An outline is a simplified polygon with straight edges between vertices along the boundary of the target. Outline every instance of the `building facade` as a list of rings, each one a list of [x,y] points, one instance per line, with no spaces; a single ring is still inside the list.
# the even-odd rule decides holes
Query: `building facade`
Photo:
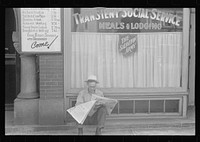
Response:
[[[149,117],[170,118],[186,117],[188,105],[194,105],[195,69],[195,9],[190,8],[112,8],[66,8],[62,9],[46,9],[46,13],[41,8],[32,12],[32,9],[14,9],[16,24],[16,28],[12,36],[15,48],[19,54],[20,64],[20,72],[19,91],[14,102],[14,110],[15,124],[64,124],[70,121],[70,117],[65,111],[74,105],[79,91],[86,87],[84,82],[90,74],[96,75],[99,81],[98,88],[103,91],[106,97],[117,99],[118,103],[115,107],[108,119],[132,119]],[[44,33],[48,39],[49,31],[36,32],[31,30],[49,29],[44,27],[39,29],[34,27],[38,17],[40,26],[45,24],[45,16],[50,10],[52,19],[54,20],[52,31],[57,39],[55,42],[60,41],[53,46],[60,47],[60,52],[56,53],[56,49],[51,52],[43,52],[41,48],[46,45],[33,43],[30,52],[28,49],[24,37],[31,37],[30,42],[41,38],[39,33]],[[46,27],[48,27],[48,19],[46,15]],[[58,16],[52,16],[52,13]],[[56,34],[60,35],[57,38]],[[36,34],[30,35],[35,32]]]

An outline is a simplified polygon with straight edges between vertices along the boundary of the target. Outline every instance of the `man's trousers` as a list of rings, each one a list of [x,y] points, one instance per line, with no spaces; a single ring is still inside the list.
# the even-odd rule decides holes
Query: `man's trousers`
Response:
[[[104,128],[104,126],[106,118],[107,111],[105,106],[100,106],[95,113],[91,116],[87,116],[86,120],[84,121],[83,125],[97,125],[98,128]],[[82,128],[82,125],[79,125],[79,128]]]

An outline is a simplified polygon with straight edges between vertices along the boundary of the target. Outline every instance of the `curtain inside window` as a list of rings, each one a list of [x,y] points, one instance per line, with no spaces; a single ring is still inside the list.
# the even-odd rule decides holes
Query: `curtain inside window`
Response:
[[[84,82],[90,74],[96,75],[99,81],[99,87],[104,88],[123,88],[146,87],[181,87],[181,63],[182,41],[182,32],[164,33],[143,33],[137,34],[137,40],[138,48],[136,52],[128,56],[124,56],[118,49],[119,34],[103,33],[81,33],[73,32],[72,35],[72,42],[71,65],[71,88],[80,88],[84,87]]]

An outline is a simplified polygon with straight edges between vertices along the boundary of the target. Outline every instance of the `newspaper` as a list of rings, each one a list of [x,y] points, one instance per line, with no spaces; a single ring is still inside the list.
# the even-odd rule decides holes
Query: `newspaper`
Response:
[[[92,94],[91,100],[97,100],[96,105],[98,104],[102,104],[105,105],[109,116],[111,113],[118,101],[115,99],[108,98],[99,96]]]
[[[89,101],[85,103],[83,103],[68,109],[67,111],[79,124],[83,124],[85,120],[87,117],[88,116],[92,116],[96,111],[98,106],[101,105],[105,105],[106,107],[106,109],[109,116],[117,103],[117,100],[104,97],[102,97],[92,94],[91,101]]]
[[[84,103],[78,105],[68,109],[67,111],[79,124],[83,124],[90,111],[91,111],[94,106],[96,102],[94,99],[93,101],[91,101]]]

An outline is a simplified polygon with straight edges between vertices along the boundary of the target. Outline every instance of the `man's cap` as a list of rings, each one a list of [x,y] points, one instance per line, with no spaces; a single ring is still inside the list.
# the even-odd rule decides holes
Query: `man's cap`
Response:
[[[96,81],[94,82],[99,83],[96,76],[94,75],[90,75],[86,81],[84,82],[92,81]]]

